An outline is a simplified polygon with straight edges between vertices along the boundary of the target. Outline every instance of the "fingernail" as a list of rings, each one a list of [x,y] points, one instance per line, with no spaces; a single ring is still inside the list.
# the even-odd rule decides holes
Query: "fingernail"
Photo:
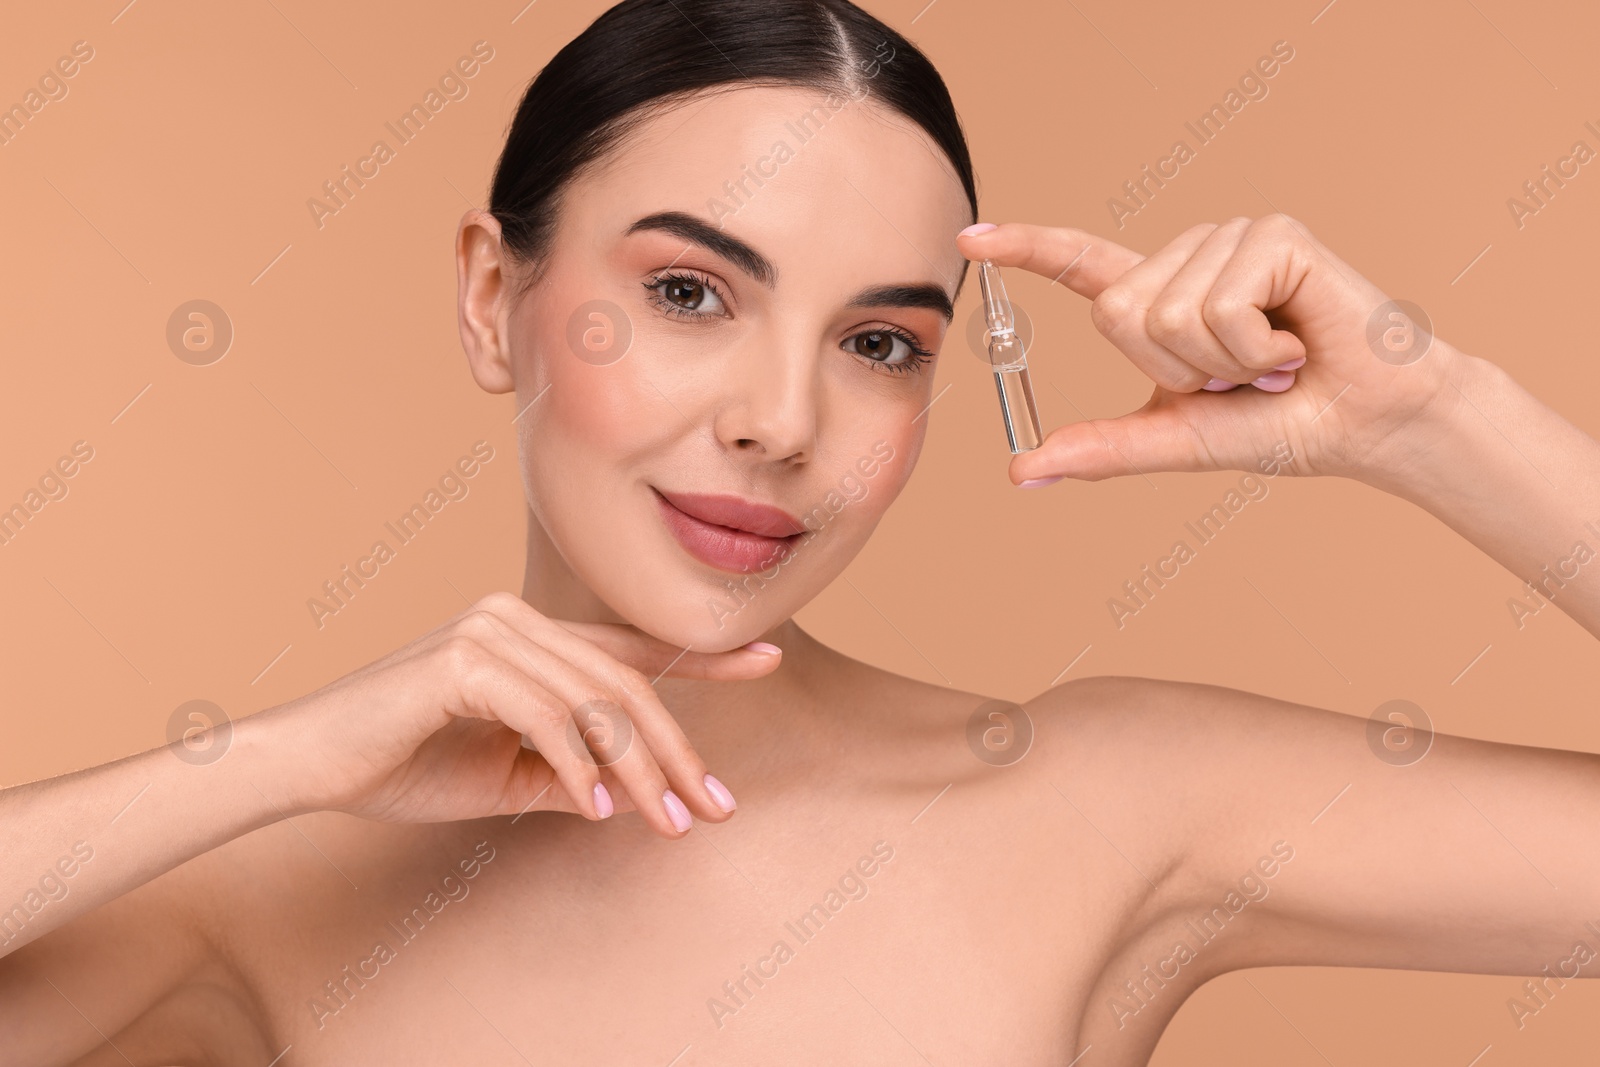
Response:
[[[765,654],[781,654],[781,650],[778,646],[762,641],[754,641],[742,646],[743,649]]]
[[[997,224],[985,223],[980,222],[965,228],[959,232],[958,236],[969,236],[984,233],[993,230],[997,228]]]
[[[1016,484],[1020,488],[1031,488],[1049,485],[1059,481],[1065,476],[1063,475],[1058,475],[1048,477],[1028,479]]]
[[[1239,384],[1216,378],[1212,378],[1200,388],[1204,390],[1215,391],[1226,391],[1234,388]]]
[[[614,806],[607,790],[603,783],[596,783],[593,792],[594,803],[597,813],[601,819],[610,817],[614,811]]]
[[[663,795],[664,804],[674,828],[680,832],[687,831],[692,825],[691,816],[682,802],[670,788]]]
[[[1271,392],[1283,392],[1292,386],[1295,380],[1294,375],[1288,371],[1273,371],[1254,380],[1251,384],[1261,390]]]
[[[730,791],[715,777],[708,773],[703,778],[705,787],[719,807],[726,812],[730,812],[736,809],[736,803]]]
[[[1288,371],[1296,369],[1306,363],[1308,357],[1302,356],[1277,365],[1274,370],[1284,371]]]

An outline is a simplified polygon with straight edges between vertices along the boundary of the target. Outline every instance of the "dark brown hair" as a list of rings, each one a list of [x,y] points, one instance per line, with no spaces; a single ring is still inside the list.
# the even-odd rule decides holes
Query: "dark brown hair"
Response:
[[[514,117],[492,182],[489,211],[501,224],[505,247],[539,272],[553,240],[562,191],[587,167],[599,161],[631,128],[658,108],[707,90],[736,89],[753,84],[804,87],[855,98],[868,91],[873,99],[919,125],[945,153],[963,185],[976,222],[977,200],[972,165],[961,126],[945,84],[928,59],[900,34],[847,0],[624,0],[609,9],[557,53],[529,84]]]

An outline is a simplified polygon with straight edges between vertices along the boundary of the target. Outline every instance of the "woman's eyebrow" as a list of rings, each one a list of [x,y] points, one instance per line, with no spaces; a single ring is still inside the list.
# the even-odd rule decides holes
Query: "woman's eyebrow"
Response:
[[[953,318],[953,305],[950,297],[942,287],[929,283],[876,286],[864,289],[849,301],[846,306],[854,308],[887,307],[926,308],[939,312],[947,323]]]
[[[677,211],[664,211],[648,215],[636,221],[623,232],[625,236],[642,230],[659,230],[703,246],[731,262],[769,289],[776,285],[777,270],[770,260],[743,241],[688,213]],[[885,307],[910,307],[936,310],[948,323],[953,317],[953,301],[941,286],[925,283],[875,286],[862,290],[845,305],[854,308]]]
[[[624,236],[643,230],[659,230],[703,246],[731,262],[769,289],[775,286],[778,272],[769,260],[743,241],[690,214],[677,211],[665,211],[648,215],[636,221],[624,232]]]

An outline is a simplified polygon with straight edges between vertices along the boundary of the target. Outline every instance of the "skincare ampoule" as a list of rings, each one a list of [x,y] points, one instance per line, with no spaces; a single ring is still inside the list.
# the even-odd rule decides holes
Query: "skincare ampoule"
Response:
[[[1023,343],[1016,330],[1014,315],[997,267],[992,260],[984,259],[980,266],[979,278],[985,313],[988,357],[993,370],[1010,450],[1014,454],[1037,448],[1043,441]]]

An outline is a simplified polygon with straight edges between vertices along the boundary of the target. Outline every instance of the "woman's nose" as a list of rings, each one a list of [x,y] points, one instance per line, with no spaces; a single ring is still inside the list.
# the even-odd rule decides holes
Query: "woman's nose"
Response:
[[[726,378],[728,389],[717,420],[717,440],[734,452],[756,455],[765,460],[805,460],[814,452],[819,398],[819,365],[815,353],[774,346],[740,354],[739,367]]]

